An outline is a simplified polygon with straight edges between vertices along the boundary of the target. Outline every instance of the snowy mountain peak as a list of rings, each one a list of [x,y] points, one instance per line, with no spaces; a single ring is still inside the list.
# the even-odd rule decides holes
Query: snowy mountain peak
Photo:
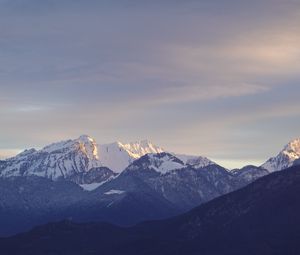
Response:
[[[48,178],[55,180],[61,178],[73,179],[88,173],[95,173],[95,168],[106,167],[117,173],[121,172],[124,170],[136,160],[144,156],[150,154],[146,158],[151,166],[159,172],[164,173],[171,170],[181,168],[187,166],[191,166],[197,168],[205,167],[214,163],[206,158],[193,156],[170,154],[165,152],[164,149],[154,144],[148,140],[137,141],[128,143],[116,142],[102,145],[98,145],[94,139],[87,135],[82,135],[76,139],[53,143],[39,150],[32,149],[27,150],[12,158],[8,159],[1,163],[0,168],[0,176],[22,176],[35,175]]]
[[[87,135],[81,135],[78,139],[74,140],[85,145],[97,145],[95,139],[94,139],[91,137]]]
[[[99,158],[103,165],[111,169],[116,172],[121,172],[130,164],[135,160],[149,153],[160,153],[165,151],[161,148],[153,144],[147,140],[143,140],[141,141],[127,143],[117,142],[109,144],[99,145],[98,148],[99,154],[98,152]]]
[[[76,140],[78,140],[84,143],[93,142],[95,141],[93,138],[88,135],[82,135]]]
[[[176,169],[180,169],[186,166],[185,165],[180,159],[169,153],[163,152],[162,153],[154,154],[147,154],[143,156],[139,159],[135,161],[128,167],[126,171],[139,171],[142,169],[146,170],[149,169],[155,170],[156,172],[163,173],[163,174]]]
[[[62,152],[78,151],[85,154],[89,159],[94,160],[98,160],[98,150],[97,145],[94,139],[86,135],[81,135],[80,137],[74,140],[68,140],[55,143],[49,145],[43,148],[41,151],[49,153]]]
[[[0,176],[21,176],[36,175],[42,177],[46,177],[54,180],[62,177],[64,178],[68,178],[77,174],[87,172],[91,169],[102,166],[101,162],[98,159],[98,152],[97,145],[93,139],[87,136],[81,136],[74,140],[68,140],[55,143],[49,145],[40,150],[31,149],[23,152],[12,158],[6,160],[4,164],[1,165],[0,170]]]
[[[92,159],[98,160],[99,159],[98,154],[98,146],[95,140],[92,138],[86,135],[82,135],[77,139],[77,143],[78,141],[80,145],[80,149],[90,158],[94,158]]]
[[[293,165],[294,161],[299,159],[300,157],[300,138],[297,138],[288,143],[280,153],[275,157],[270,158],[270,159],[261,166],[271,172],[278,171],[289,167]]]
[[[137,158],[149,153],[160,153],[165,151],[161,148],[151,143],[151,142],[147,140],[143,140],[141,141],[133,142],[125,144],[121,144],[121,147],[127,151],[132,157]]]
[[[287,144],[282,152],[288,156],[290,158],[295,160],[299,158],[300,156],[300,138],[299,138],[292,141]]]
[[[212,161],[205,157],[199,156],[193,156],[181,154],[176,154],[175,156],[181,160],[187,165],[189,165],[195,168],[202,168],[211,165],[216,164],[216,163]]]

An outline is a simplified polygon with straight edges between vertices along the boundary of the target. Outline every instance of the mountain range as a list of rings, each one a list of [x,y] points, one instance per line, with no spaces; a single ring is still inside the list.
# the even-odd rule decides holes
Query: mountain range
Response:
[[[216,163],[203,156],[194,156],[178,154],[166,151],[162,148],[146,140],[128,143],[115,142],[110,144],[98,145],[94,139],[86,135],[83,135],[78,138],[73,140],[68,140],[51,144],[39,150],[33,149],[26,150],[14,157],[0,161],[0,177],[23,176],[29,176],[33,175],[48,178],[52,180],[56,180],[62,178],[72,180],[80,184],[99,183],[123,171],[132,163],[136,160],[147,154],[170,153],[180,160],[184,164],[175,166],[168,166],[168,170],[172,170],[176,168],[180,168],[184,165],[188,165],[197,168],[202,168],[211,165],[216,165]],[[295,139],[286,145],[278,155],[267,160],[261,167],[271,172],[277,171],[292,166],[294,161],[300,158],[300,139]],[[92,176],[97,176],[97,172],[104,177],[92,180]],[[86,181],[83,177],[90,172],[90,173]]]
[[[300,139],[292,141],[276,156],[270,159],[260,167],[254,166],[246,166],[240,169],[229,170],[202,156],[196,156],[180,155],[168,152],[157,146],[147,141],[126,144],[118,142],[107,145],[98,145],[95,140],[85,135],[73,140],[69,140],[49,145],[39,150],[29,149],[12,158],[0,162],[0,235],[5,236],[28,230],[37,225],[64,219],[71,219],[75,222],[102,221],[125,226],[129,226],[147,220],[163,219],[189,211],[193,208],[223,195],[239,189],[272,172],[281,170],[298,162],[300,154]]]
[[[102,173],[104,171],[107,178],[119,173],[126,169],[134,161],[147,154],[154,154],[166,152],[162,147],[157,146],[146,140],[138,142],[126,143],[117,142],[109,144],[98,145],[94,139],[86,135],[83,135],[78,138],[73,140],[68,140],[51,144],[39,150],[33,149],[28,149],[14,157],[1,162],[0,167],[0,177],[21,176],[31,176],[33,175],[48,178],[52,180],[56,180],[62,178],[72,180],[81,184],[82,180],[81,176],[91,172],[98,172]],[[193,165],[198,167],[202,167],[215,163],[204,157],[198,156],[176,155],[184,164]],[[98,183],[105,180],[103,177],[101,180],[89,181],[87,183],[95,182]],[[112,171],[109,175],[107,169]],[[105,170],[100,170],[105,167]]]
[[[141,223],[129,228],[120,227],[104,223],[89,223],[79,224],[66,220],[37,227],[27,233],[17,235],[13,237],[0,239],[0,252],[9,255],[22,254],[26,255],[45,254],[70,254],[74,255],[85,254],[129,255],[148,255],[153,254],[162,255],[185,254],[194,255],[198,254],[211,255],[234,255],[243,254],[248,255],[252,254],[263,255],[296,255],[300,253],[299,239],[300,235],[300,206],[298,196],[300,189],[300,166],[295,166],[289,169],[271,174],[261,178],[246,187],[215,199],[184,214],[164,220]]]

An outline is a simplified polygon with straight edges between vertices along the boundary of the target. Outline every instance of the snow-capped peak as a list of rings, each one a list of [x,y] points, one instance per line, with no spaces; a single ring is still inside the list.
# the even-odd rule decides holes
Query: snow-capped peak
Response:
[[[147,169],[151,169],[163,174],[173,170],[180,169],[181,169],[185,166],[184,162],[183,162],[175,156],[169,153],[163,152],[162,153],[154,154],[147,154],[143,156],[139,159],[133,162],[126,170],[127,171],[139,171],[142,169],[146,170]]]
[[[85,135],[81,135],[79,138],[72,140],[68,140],[55,143],[49,145],[43,148],[41,151],[49,153],[60,152],[65,152],[70,151],[77,150],[85,154],[89,159],[94,160],[98,160],[98,147],[94,139],[89,136]]]
[[[282,152],[290,158],[290,159],[295,160],[299,158],[300,156],[300,138],[296,139],[287,144]]]
[[[54,180],[62,177],[67,178],[81,172],[86,172],[93,168],[102,166],[101,162],[98,159],[98,151],[96,142],[88,136],[81,136],[74,140],[68,140],[51,144],[39,150],[32,149],[30,150],[26,150],[16,156],[5,161],[0,170],[0,176],[6,176],[35,175],[49,178]]]
[[[86,153],[86,154],[89,158],[93,158],[98,160],[99,159],[98,152],[98,146],[95,140],[92,138],[86,135],[82,135],[77,139],[77,143],[78,141],[80,145],[80,149]]]
[[[119,146],[128,152],[128,154],[134,158],[139,158],[144,155],[150,153],[160,153],[165,151],[161,148],[151,143],[151,142],[147,140],[143,140],[141,141],[133,142],[125,144],[119,142]]]
[[[120,173],[136,160],[149,153],[149,160],[153,166],[157,168],[156,170],[163,173],[171,170],[185,166],[191,166],[195,168],[199,168],[214,164],[213,162],[204,157],[170,154],[160,147],[155,145],[148,140],[137,141],[128,143],[116,142],[110,144],[98,145],[94,139],[87,135],[81,135],[78,139],[67,140],[50,144],[39,150],[32,149],[24,151],[15,157],[6,160],[0,167],[0,176],[5,176],[36,175],[49,178],[54,180],[60,178],[70,178],[80,173],[88,173],[92,168],[106,167],[117,173]]]
[[[300,138],[297,138],[288,143],[280,153],[275,157],[270,158],[270,159],[261,166],[271,172],[276,171],[278,171],[289,167],[293,165],[294,161],[300,158]]]
[[[195,168],[202,168],[210,165],[217,164],[207,158],[202,156],[193,156],[182,154],[174,154],[175,156],[184,162],[184,164],[189,165]]]
[[[160,153],[165,151],[161,148],[153,144],[147,140],[143,140],[141,141],[127,143],[117,142],[109,144],[99,145],[98,150],[99,159],[103,165],[111,169],[116,172],[121,172],[130,164],[135,160],[149,153]]]

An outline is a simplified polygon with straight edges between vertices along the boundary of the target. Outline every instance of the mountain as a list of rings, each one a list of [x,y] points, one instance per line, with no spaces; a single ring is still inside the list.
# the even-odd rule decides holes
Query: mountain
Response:
[[[40,150],[30,149],[31,150],[26,150],[15,157],[5,160],[0,166],[0,177],[23,176],[28,176],[32,175],[49,178],[49,179],[56,180],[62,178],[68,178],[80,173],[88,172],[91,169],[101,167],[101,163],[98,158],[97,146],[94,140],[87,136],[80,136],[78,139],[65,141],[49,145]]]
[[[166,220],[145,222],[130,228],[123,228],[104,223],[98,223],[78,224],[67,221],[52,223],[38,227],[27,233],[21,234],[10,238],[0,239],[0,252],[8,255],[19,254],[105,254],[112,255],[121,254],[125,255],[144,254],[170,255],[176,254],[233,255],[237,254],[278,255],[288,254],[295,255],[300,253],[299,239],[300,235],[300,205],[298,197],[300,190],[300,167],[296,166],[284,171],[277,172],[261,178],[244,188],[215,199],[184,214]]]
[[[119,142],[103,145],[98,145],[94,139],[86,135],[83,135],[78,138],[73,140],[68,140],[48,145],[40,150],[32,149],[26,150],[14,157],[0,162],[0,177],[25,176],[29,176],[33,175],[48,178],[52,180],[65,179],[73,181],[79,184],[98,184],[108,180],[115,176],[136,160],[147,154],[155,154],[164,152],[163,149],[146,140],[140,142],[128,143],[127,144]],[[184,164],[197,166],[205,166],[214,163],[208,159],[203,157],[179,155],[183,160]]]
[[[211,164],[204,167],[198,167],[186,164],[174,155],[169,153],[164,152],[156,154],[147,154],[136,160],[115,178],[101,185],[94,191],[103,194],[112,190],[120,190],[124,192],[130,192],[136,194],[140,193],[140,187],[148,187],[148,196],[158,196],[172,204],[179,212],[183,212],[212,199],[242,187],[262,176],[268,173],[266,169],[252,167],[246,168],[239,173],[233,173],[216,164]]]
[[[66,219],[71,219],[77,222],[102,221],[122,225],[132,225],[142,221],[166,218],[180,213],[181,211],[169,201],[161,196],[145,183],[137,180],[133,181],[129,180],[130,183],[134,183],[136,189],[110,189],[103,192],[99,190],[88,192],[73,182],[62,179],[54,181],[49,179],[35,176],[18,177],[0,178],[0,236],[6,236],[30,230],[32,227],[52,221],[56,221]]]
[[[117,142],[103,145],[98,145],[94,139],[86,135],[83,135],[78,138],[73,140],[68,140],[51,144],[39,150],[33,149],[26,150],[16,156],[9,159],[0,161],[0,177],[21,176],[27,176],[34,175],[55,180],[62,178],[72,180],[81,184],[87,184],[104,182],[121,172],[136,160],[147,154],[155,154],[167,152],[160,147],[153,144],[147,140],[138,142],[126,143]],[[269,159],[260,167],[272,172],[277,171],[292,166],[294,161],[300,158],[300,139],[295,139],[286,145],[282,151],[275,157]],[[201,168],[217,164],[205,157],[180,154],[170,153],[179,160],[186,166],[191,166],[194,168]],[[94,176],[94,180],[90,177]],[[84,175],[88,176],[85,179]],[[91,171],[92,173],[87,175]]]
[[[142,141],[138,142],[125,143],[117,142],[109,144],[101,145],[98,146],[99,155],[99,159],[103,165],[109,168],[118,173],[122,171],[135,160],[146,154],[150,153],[154,154],[164,152],[162,148],[157,146],[153,144],[147,140]]]
[[[230,172],[233,174],[235,181],[237,187],[240,187],[245,186],[250,183],[264,176],[269,174],[269,171],[261,167],[253,166],[254,165],[249,165],[240,169],[236,169]]]
[[[278,155],[267,160],[261,167],[265,168],[266,169],[270,172],[272,172],[282,170],[292,166],[294,161],[300,158],[300,138],[299,138],[290,142],[284,147],[282,151],[280,151]]]
[[[98,153],[99,159],[103,165],[111,169],[115,172],[120,173],[128,166],[136,160],[143,156],[147,154],[157,154],[161,153],[166,152],[164,149],[154,144],[147,140],[143,140],[138,142],[125,143],[117,142],[98,146]],[[215,163],[205,157],[199,156],[195,156],[180,154],[173,153],[167,152],[171,154],[172,154],[179,159],[186,165],[190,165],[198,167],[203,167]]]
[[[87,194],[77,185],[71,182],[67,182],[63,180],[53,181],[48,179],[35,176],[26,176],[24,177],[18,177],[0,178],[0,235],[7,235],[31,229],[33,225],[44,224],[50,221],[64,219],[69,217],[68,211],[72,212],[72,207],[80,203],[78,202],[87,198]]]
[[[103,167],[93,168],[86,172],[77,173],[66,178],[61,178],[54,180],[47,178],[31,175],[4,177],[0,178],[0,231],[0,235],[8,235],[27,230],[32,227],[53,220],[72,219],[77,222],[103,221],[125,226],[129,226],[147,220],[161,219],[180,214],[208,201],[244,186],[262,175],[255,174],[252,179],[247,176],[254,170],[248,169],[248,175],[233,173],[215,164],[211,164],[205,167],[197,168],[191,165],[186,164],[172,154],[164,152],[156,154],[147,154],[136,160],[118,175],[114,174],[107,168]]]
[[[216,164],[216,163],[212,161],[205,157],[201,156],[194,156],[182,154],[174,154],[174,156],[175,156],[181,160],[184,164],[189,165],[196,168],[206,167],[207,166]]]
[[[48,178],[52,180],[57,180],[62,178],[74,181],[80,184],[90,184],[94,182],[100,183],[116,175],[113,170],[119,172],[123,170],[136,159],[148,153],[155,153],[162,152],[163,150],[147,141],[125,144],[118,142],[107,145],[98,145],[94,139],[86,135],[83,135],[78,138],[73,140],[69,140],[51,144],[40,150],[30,149],[23,152],[14,157],[0,162],[0,177],[23,176],[29,176],[33,175]]]
[[[128,167],[125,171],[135,171],[150,170],[152,169],[157,172],[163,174],[176,169],[180,169],[184,167],[185,167],[185,163],[179,159],[175,156],[169,153],[163,152],[164,153],[151,154],[147,154],[139,159],[135,161],[130,165]]]
[[[147,141],[127,145],[119,143],[112,145],[98,145],[90,136],[82,136],[77,139],[60,142],[49,145],[40,150],[31,149],[23,152],[17,156],[0,162],[0,225],[9,227],[0,229],[0,235],[14,234],[50,220],[59,220],[70,218],[77,222],[102,221],[129,226],[147,220],[161,219],[180,214],[218,197],[243,187],[270,172],[261,167],[249,166],[231,172],[204,157],[198,156],[178,155],[166,152],[154,153],[147,153],[153,151],[163,150]],[[120,173],[114,172],[106,166],[110,161],[111,167],[126,166]],[[28,192],[22,192],[25,186]],[[76,189],[71,186],[77,184]],[[63,202],[58,202],[63,198]]]

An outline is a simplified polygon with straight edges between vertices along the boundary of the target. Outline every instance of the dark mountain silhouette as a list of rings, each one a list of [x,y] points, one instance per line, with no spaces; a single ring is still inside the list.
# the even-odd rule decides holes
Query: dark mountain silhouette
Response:
[[[35,176],[17,176],[0,178],[0,236],[6,236],[29,230],[35,226],[58,220],[71,219],[75,222],[101,221],[128,227],[143,221],[162,219],[178,215],[208,201],[242,187],[268,173],[267,170],[258,167],[250,166],[232,173],[220,166],[212,164],[205,167],[195,168],[197,166],[185,165],[176,157],[168,153],[160,153],[158,154],[147,154],[135,161],[121,173],[116,176],[108,168],[102,167],[93,168],[87,172],[80,172],[67,178],[60,178],[54,181],[48,178]],[[92,185],[95,179],[102,185],[91,191],[84,190],[77,184]]]
[[[144,254],[220,254],[224,255],[245,254],[260,254],[264,255],[273,254],[283,254],[296,255],[300,253],[300,202],[299,198],[300,186],[300,166],[295,166],[288,169],[268,175],[241,189],[215,199],[182,215],[165,220],[142,223],[130,228],[123,228],[103,223],[78,224],[67,221],[52,223],[38,227],[27,233],[0,240],[0,254],[6,254],[103,254],[121,254],[125,255]]]

